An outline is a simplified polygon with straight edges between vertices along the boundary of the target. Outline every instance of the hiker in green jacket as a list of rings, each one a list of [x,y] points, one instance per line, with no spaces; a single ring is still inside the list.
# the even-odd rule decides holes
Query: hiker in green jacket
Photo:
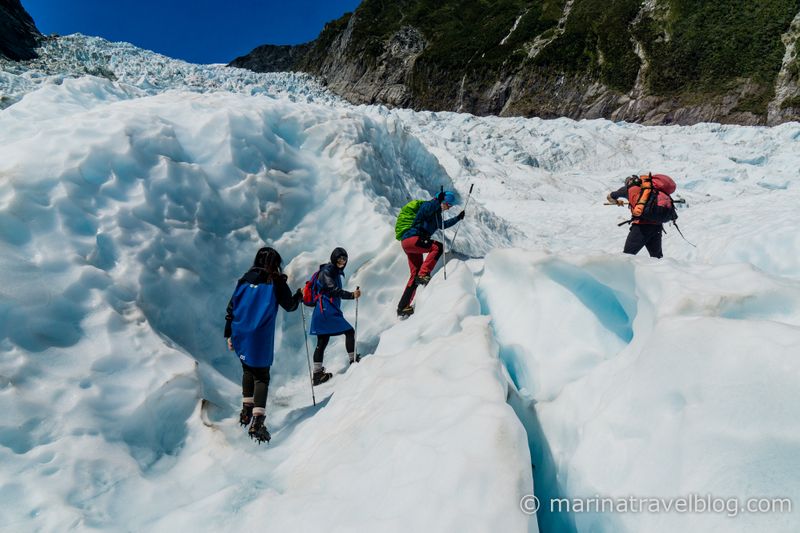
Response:
[[[410,275],[397,309],[398,316],[406,317],[412,314],[414,310],[411,304],[414,298],[417,286],[426,285],[432,279],[430,275],[442,253],[443,243],[432,239],[432,235],[439,229],[447,229],[463,219],[466,214],[463,210],[456,216],[444,221],[441,213],[451,208],[456,203],[456,195],[450,191],[442,191],[434,198],[421,204],[411,227],[404,231],[400,237],[403,250],[407,256]],[[428,256],[423,258],[424,254]]]

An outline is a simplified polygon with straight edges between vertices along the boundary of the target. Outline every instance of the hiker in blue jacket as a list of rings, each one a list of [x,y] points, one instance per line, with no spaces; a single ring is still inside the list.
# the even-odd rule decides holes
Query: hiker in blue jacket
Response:
[[[287,311],[294,311],[302,299],[302,293],[299,289],[294,295],[287,284],[287,277],[281,271],[282,258],[272,247],[264,247],[258,250],[252,266],[239,280],[227,307],[225,330],[228,348],[236,353],[240,360],[243,369],[242,386],[243,405],[239,422],[244,426],[251,424],[248,431],[249,435],[260,443],[271,439],[265,424],[265,408],[270,376],[270,368],[273,362],[274,354],[275,321],[279,305]]]
[[[405,317],[413,313],[413,308],[411,304],[414,298],[417,286],[422,285],[427,285],[431,278],[431,274],[443,250],[443,244],[431,238],[438,229],[445,229],[451,227],[464,218],[465,214],[463,210],[456,216],[444,221],[441,214],[454,205],[456,201],[455,194],[450,191],[442,191],[434,198],[420,205],[413,224],[401,237],[401,245],[408,259],[410,275],[397,309],[398,316]],[[429,254],[423,260],[423,254]]]
[[[317,336],[317,343],[314,353],[314,370],[312,380],[314,386],[327,381],[332,377],[331,373],[326,372],[322,364],[324,353],[331,336],[345,335],[345,345],[351,364],[359,360],[355,352],[355,333],[353,327],[345,320],[341,308],[341,299],[350,300],[361,297],[361,292],[358,288],[352,292],[342,289],[342,279],[349,256],[344,248],[336,247],[331,254],[329,263],[321,265],[317,279],[319,298],[315,305],[310,326],[310,334]]]

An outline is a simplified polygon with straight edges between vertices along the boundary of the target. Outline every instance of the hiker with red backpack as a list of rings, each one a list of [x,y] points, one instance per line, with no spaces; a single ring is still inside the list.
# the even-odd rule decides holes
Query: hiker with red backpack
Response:
[[[224,335],[227,341],[228,349],[234,351],[240,359],[243,371],[242,384],[243,407],[240,413],[240,425],[249,426],[248,434],[259,443],[270,440],[270,435],[265,424],[265,411],[270,375],[270,370],[274,357],[275,323],[279,305],[289,312],[296,310],[303,294],[299,289],[293,294],[287,283],[287,276],[281,272],[282,257],[272,247],[264,247],[258,250],[252,266],[239,280],[227,307]]]
[[[326,371],[322,364],[325,350],[332,336],[345,335],[345,345],[351,365],[361,359],[355,352],[355,330],[344,317],[341,308],[341,299],[350,300],[360,298],[361,292],[359,288],[352,292],[344,290],[342,286],[342,279],[349,256],[344,248],[336,247],[331,254],[329,263],[321,265],[319,271],[313,276],[308,285],[311,303],[314,307],[309,334],[317,336],[317,344],[313,355],[314,369],[311,383],[316,386],[329,380],[333,375]],[[309,299],[304,297],[304,304]]]
[[[397,308],[397,315],[404,318],[414,314],[412,304],[417,286],[427,284],[431,278],[431,274],[443,250],[443,243],[432,239],[432,235],[438,230],[449,228],[464,218],[465,214],[463,210],[456,216],[444,221],[441,214],[456,204],[456,195],[450,191],[443,191],[429,201],[414,200],[405,205],[399,214],[395,230],[397,239],[400,240],[404,252],[407,256],[410,275]]]
[[[677,215],[671,195],[676,189],[676,183],[667,175],[650,173],[646,175],[633,175],[626,178],[624,187],[610,193],[607,198],[609,202],[624,206],[623,196],[627,198],[632,215],[631,219],[620,224],[630,224],[630,230],[624,246],[623,253],[635,255],[645,246],[651,257],[663,258],[662,243],[663,223],[677,220]]]

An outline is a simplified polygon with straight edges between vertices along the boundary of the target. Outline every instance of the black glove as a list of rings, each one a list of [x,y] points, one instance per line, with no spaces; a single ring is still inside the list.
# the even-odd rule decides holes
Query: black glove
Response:
[[[426,249],[431,247],[433,242],[432,239],[428,238],[424,238],[424,239],[420,238],[417,242],[418,247]]]
[[[442,191],[443,192],[438,193],[436,197],[436,198],[440,203],[444,201],[445,195],[446,194]]]
[[[303,293],[302,289],[298,288],[294,295],[293,294],[294,299],[298,302],[301,302],[303,299]]]
[[[455,217],[459,220],[463,220],[465,216],[465,211],[463,210]]]

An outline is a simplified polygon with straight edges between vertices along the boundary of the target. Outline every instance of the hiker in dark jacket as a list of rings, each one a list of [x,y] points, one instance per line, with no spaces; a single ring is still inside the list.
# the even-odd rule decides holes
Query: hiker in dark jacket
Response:
[[[242,386],[243,405],[239,421],[244,427],[251,423],[248,434],[259,442],[271,440],[265,424],[265,409],[270,376],[270,370],[274,357],[275,321],[279,305],[287,311],[294,311],[302,299],[302,293],[299,289],[294,295],[287,284],[287,278],[281,271],[282,258],[272,247],[262,247],[256,254],[253,265],[239,280],[227,307],[225,330],[228,348],[236,353],[240,360],[243,369]]]
[[[401,237],[401,243],[403,250],[407,256],[410,275],[397,309],[398,316],[405,317],[413,313],[412,303],[418,285],[427,285],[431,278],[431,274],[443,250],[443,244],[439,241],[431,240],[436,230],[449,228],[464,218],[465,214],[463,210],[456,216],[444,221],[441,213],[447,210],[455,204],[455,194],[450,191],[445,191],[420,206],[413,224]],[[423,260],[423,253],[428,255]]]
[[[332,377],[331,373],[326,372],[323,363],[324,352],[332,336],[345,335],[345,345],[349,358],[350,364],[357,362],[359,358],[355,352],[355,333],[353,328],[344,317],[341,308],[341,299],[350,300],[361,297],[361,292],[358,288],[352,292],[342,289],[342,279],[348,259],[347,251],[337,246],[331,254],[329,263],[321,265],[317,279],[319,298],[314,307],[310,327],[310,334],[317,336],[317,343],[314,353],[314,370],[312,378],[313,386],[327,381]]]
[[[625,243],[623,253],[636,255],[644,246],[652,257],[663,258],[662,243],[663,224],[635,218],[630,223],[630,230]],[[641,195],[639,176],[632,175],[625,180],[625,184],[618,190],[609,193],[607,200],[618,205],[624,205],[623,198],[627,198],[632,213]]]

